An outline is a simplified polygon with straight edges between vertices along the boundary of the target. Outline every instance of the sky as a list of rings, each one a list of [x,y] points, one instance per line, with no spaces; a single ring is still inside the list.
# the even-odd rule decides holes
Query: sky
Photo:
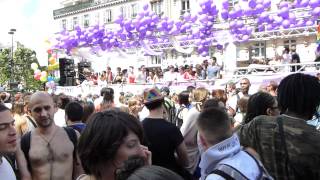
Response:
[[[48,39],[53,36],[54,33],[58,31],[53,18],[53,10],[59,8],[59,2],[62,0],[0,0],[0,46],[6,46],[11,45],[11,37],[8,33],[12,28],[16,29],[14,37],[14,42],[18,41],[27,47],[32,49],[36,51],[39,63],[45,65],[46,61],[46,50],[49,46],[44,42]]]

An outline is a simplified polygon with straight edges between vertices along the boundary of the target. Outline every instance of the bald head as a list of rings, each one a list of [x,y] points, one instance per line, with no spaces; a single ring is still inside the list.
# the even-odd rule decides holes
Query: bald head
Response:
[[[46,92],[42,91],[38,91],[31,95],[29,105],[29,106],[31,109],[33,105],[40,101],[48,101],[51,105],[51,103],[54,104],[52,96]]]
[[[39,128],[46,128],[51,127],[54,121],[54,114],[56,110],[55,106],[54,108],[54,103],[52,98],[48,93],[39,91],[33,94],[30,99],[29,108],[31,112],[32,117],[34,118]]]

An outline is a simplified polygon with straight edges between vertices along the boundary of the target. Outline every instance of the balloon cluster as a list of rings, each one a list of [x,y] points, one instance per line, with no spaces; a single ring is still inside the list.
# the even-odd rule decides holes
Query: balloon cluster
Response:
[[[200,25],[198,30],[197,28],[194,33],[195,34],[197,39],[196,44],[198,48],[198,53],[202,56],[208,56],[209,49],[211,45],[212,41],[212,36],[214,31],[212,30],[213,28],[214,22],[217,17],[218,13],[218,10],[215,3],[211,0],[205,0],[201,2],[200,1],[200,5],[201,9],[199,13],[198,12]]]
[[[107,29],[106,27],[98,25],[83,29],[77,26],[73,32],[66,31],[62,31],[57,38],[58,43],[52,48],[65,49],[67,53],[72,52],[72,49],[80,47],[92,47],[92,52],[97,52],[101,50],[109,50],[113,48],[121,48],[123,49],[141,47],[143,48],[145,44],[149,45],[169,42],[174,35],[180,44],[191,39],[195,44],[200,55],[206,56],[213,41],[219,41],[214,37],[215,32],[220,30],[225,29],[215,25],[220,21],[229,25],[227,29],[233,37],[233,41],[241,43],[248,42],[255,29],[258,31],[269,31],[308,26],[314,25],[315,21],[320,15],[320,0],[295,0],[294,2],[282,1],[279,5],[278,10],[271,12],[271,0],[242,0],[232,8],[227,0],[222,0],[221,9],[217,8],[217,1],[211,0],[201,0],[199,4],[201,8],[197,14],[193,15],[187,12],[177,21],[172,20],[167,17],[161,17],[150,10],[149,5],[145,4],[142,9],[134,19],[125,19],[121,14],[114,22],[118,25],[116,29]],[[307,8],[302,16],[296,17],[295,8]],[[220,50],[223,48],[224,43],[218,42]]]
[[[317,46],[318,44],[316,51],[317,56],[320,56],[320,23],[317,28]]]
[[[47,80],[47,73],[46,71],[42,71],[42,73],[40,69],[37,68],[39,67],[37,63],[32,63],[31,66],[31,68],[34,72],[34,79],[36,80],[40,80],[42,82],[46,82]]]
[[[52,51],[50,48],[47,52],[49,57],[48,60],[48,71],[52,71],[60,69],[59,68],[59,64],[56,59],[56,55],[53,55]]]

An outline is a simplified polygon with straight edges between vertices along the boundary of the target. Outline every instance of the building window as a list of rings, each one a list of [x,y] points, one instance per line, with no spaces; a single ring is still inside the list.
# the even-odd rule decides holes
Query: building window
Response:
[[[65,19],[63,19],[61,23],[61,26],[63,30],[67,28],[67,20]]]
[[[159,56],[151,56],[151,64],[154,65],[160,65],[161,63],[161,57]]]
[[[182,4],[181,9],[181,14],[183,14],[187,12],[190,13],[190,1],[188,0],[182,0],[181,3],[182,3],[181,6]]]
[[[162,0],[160,1],[153,2],[152,1],[151,6],[152,11],[158,15],[161,15],[162,13],[162,9],[163,1]]]
[[[80,24],[79,23],[78,17],[73,17],[72,29],[76,29],[74,28],[76,27]]]
[[[95,24],[100,24],[100,15],[98,11],[95,15]]]
[[[232,8],[237,4],[239,3],[239,0],[229,0],[229,7]]]
[[[104,23],[111,23],[112,21],[112,11],[109,9],[105,11],[104,18]]]
[[[126,8],[127,10],[126,6],[122,6],[121,8],[120,6],[120,11],[123,17],[123,18],[127,18],[127,13]]]
[[[253,57],[265,57],[266,53],[266,50],[265,43],[261,42],[257,43],[255,43],[252,50],[253,50],[253,54],[252,52]]]
[[[87,14],[83,16],[83,25],[86,29],[87,26],[88,28],[90,24],[89,15]]]
[[[132,4],[131,7],[132,11],[131,12],[131,17],[134,18],[137,16],[138,10],[138,5],[136,4]]]
[[[284,43],[284,48],[288,48],[291,49],[292,47],[296,46],[296,40],[285,40]]]

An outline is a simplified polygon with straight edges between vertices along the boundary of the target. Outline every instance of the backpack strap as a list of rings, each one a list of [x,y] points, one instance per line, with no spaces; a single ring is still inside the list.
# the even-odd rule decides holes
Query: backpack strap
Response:
[[[177,127],[178,125],[178,121],[180,113],[186,108],[185,106],[181,106],[178,110],[175,116],[174,120],[175,122],[174,123]]]
[[[212,171],[208,175],[212,174],[216,174],[221,176],[227,180],[250,180],[245,175],[238,170],[231,166],[227,164],[218,164],[218,166]]]
[[[21,148],[23,152],[26,159],[29,172],[32,173],[31,165],[30,161],[29,154],[31,139],[31,132],[27,132],[26,134],[21,137]],[[77,141],[77,135],[74,129],[66,127],[64,127],[64,129],[66,132],[70,140],[73,144],[74,146],[73,157],[75,161],[76,159]]]
[[[37,125],[32,119],[29,115],[26,116],[28,119],[36,129]]]
[[[22,151],[23,151],[25,157],[27,162],[27,167],[31,175],[32,172],[31,165],[29,157],[30,144],[31,140],[31,133],[30,131],[28,132],[24,135],[21,138],[21,143],[20,141]]]
[[[216,174],[222,177],[226,180],[236,180],[228,174],[223,171],[216,169],[215,170],[210,173],[212,174]]]
[[[77,137],[76,130],[72,129],[74,128],[67,127],[63,127],[67,134],[71,142],[72,142],[74,146],[73,157],[75,161],[76,159],[77,143]]]

